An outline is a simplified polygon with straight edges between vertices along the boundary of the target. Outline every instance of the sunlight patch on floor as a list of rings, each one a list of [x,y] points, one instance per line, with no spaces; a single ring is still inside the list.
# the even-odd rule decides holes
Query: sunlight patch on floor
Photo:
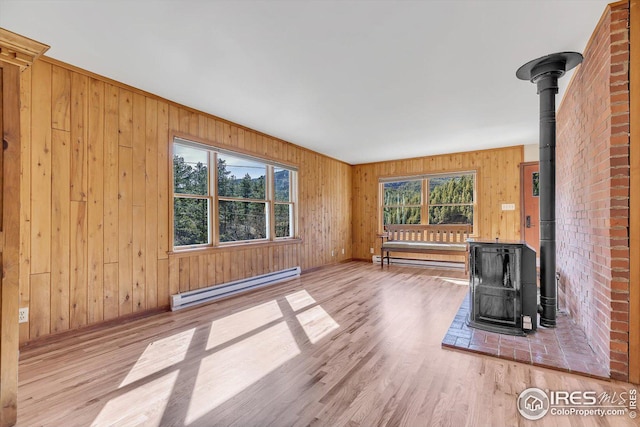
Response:
[[[187,415],[185,421],[189,425],[270,373],[289,360],[300,354],[300,350],[286,322],[282,322],[210,355],[201,360]]]
[[[273,300],[266,303],[259,305],[250,308],[214,321],[211,324],[206,350],[209,350],[241,336],[270,323],[283,317],[282,313],[277,302]]]
[[[195,331],[195,327],[188,330],[157,340],[149,344],[136,362],[118,388],[120,388],[160,371],[184,360],[185,358]]]
[[[211,322],[205,348],[192,349],[198,352],[207,352],[199,362],[198,373],[190,396],[189,407],[185,420],[186,426],[194,422],[231,398],[257,382],[289,360],[302,353],[286,321],[272,324],[285,318],[277,301],[272,300]],[[194,328],[152,342],[145,349],[120,385],[124,393],[108,401],[94,423],[98,427],[102,420],[126,417],[135,424],[158,425],[180,372],[179,363],[184,361],[193,344]],[[339,324],[320,306],[311,306],[317,302],[305,289],[285,297],[294,312],[304,310],[295,316],[312,344],[316,343],[331,332],[339,328]],[[137,382],[174,366],[173,372],[128,390]],[[149,409],[137,414],[135,402],[140,400],[158,402]]]
[[[167,404],[171,397],[174,385],[180,371],[176,370],[124,393],[112,399],[107,402],[91,425],[93,427],[134,425],[155,426],[159,426],[161,421]],[[144,402],[144,411],[140,411],[140,407],[135,402]]]
[[[469,285],[469,280],[467,279],[450,278],[444,277],[440,277],[439,279],[446,282],[458,285],[467,286]]]
[[[285,296],[286,299],[294,312],[306,307],[307,307],[316,303],[315,299],[305,290],[301,290],[301,291],[293,293]]]
[[[339,324],[320,306],[316,306],[299,314],[296,317],[304,330],[311,343],[314,344],[331,332],[339,327]]]

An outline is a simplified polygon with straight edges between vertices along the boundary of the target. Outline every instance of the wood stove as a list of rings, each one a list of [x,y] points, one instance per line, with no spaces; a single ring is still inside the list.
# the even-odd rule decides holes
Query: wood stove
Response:
[[[535,331],[537,327],[536,255],[534,250],[525,243],[521,242],[481,241],[469,241],[470,257],[470,278],[471,308],[468,321],[469,326],[494,332],[513,335],[526,335],[526,331]]]

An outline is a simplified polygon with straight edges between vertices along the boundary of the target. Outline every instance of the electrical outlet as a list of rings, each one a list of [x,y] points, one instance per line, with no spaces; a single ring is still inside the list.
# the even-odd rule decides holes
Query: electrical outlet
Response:
[[[331,253],[332,258],[334,255],[335,257],[335,253],[334,252],[336,251],[332,250]]]
[[[345,253],[345,249],[343,247],[342,249],[342,255],[346,254]]]
[[[28,322],[29,313],[27,312],[29,311],[28,307],[24,307],[26,308],[20,308],[19,311],[19,323],[24,323]]]
[[[373,254],[374,254],[374,248],[370,248],[370,253]]]

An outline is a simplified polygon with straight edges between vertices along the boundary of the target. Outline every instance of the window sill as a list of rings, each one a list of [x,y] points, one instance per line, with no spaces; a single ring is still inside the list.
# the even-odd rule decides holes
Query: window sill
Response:
[[[211,253],[231,252],[235,251],[258,248],[270,247],[286,245],[295,245],[300,244],[304,241],[300,238],[290,238],[292,239],[287,239],[271,241],[252,242],[248,242],[225,244],[220,246],[210,247],[200,247],[194,248],[176,249],[172,251],[168,251],[168,256],[171,258],[178,258],[187,257],[195,255],[203,255]]]

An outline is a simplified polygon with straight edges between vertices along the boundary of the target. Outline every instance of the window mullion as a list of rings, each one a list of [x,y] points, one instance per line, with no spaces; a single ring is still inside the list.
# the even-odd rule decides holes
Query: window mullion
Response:
[[[275,208],[274,204],[275,196],[275,184],[274,167],[271,165],[267,165],[266,189],[265,194],[266,207],[267,233],[267,238],[270,240],[275,240],[276,233],[275,230]]]
[[[211,244],[215,246],[219,245],[219,213],[218,190],[217,186],[218,180],[217,153],[212,151],[209,154],[209,160],[211,164],[209,171],[209,189],[210,189],[209,193],[210,205],[209,214],[210,234]]]
[[[422,183],[423,187],[422,196],[424,198],[421,206],[422,218],[421,224],[429,224],[429,200],[430,196],[429,183],[429,179],[425,178]]]

